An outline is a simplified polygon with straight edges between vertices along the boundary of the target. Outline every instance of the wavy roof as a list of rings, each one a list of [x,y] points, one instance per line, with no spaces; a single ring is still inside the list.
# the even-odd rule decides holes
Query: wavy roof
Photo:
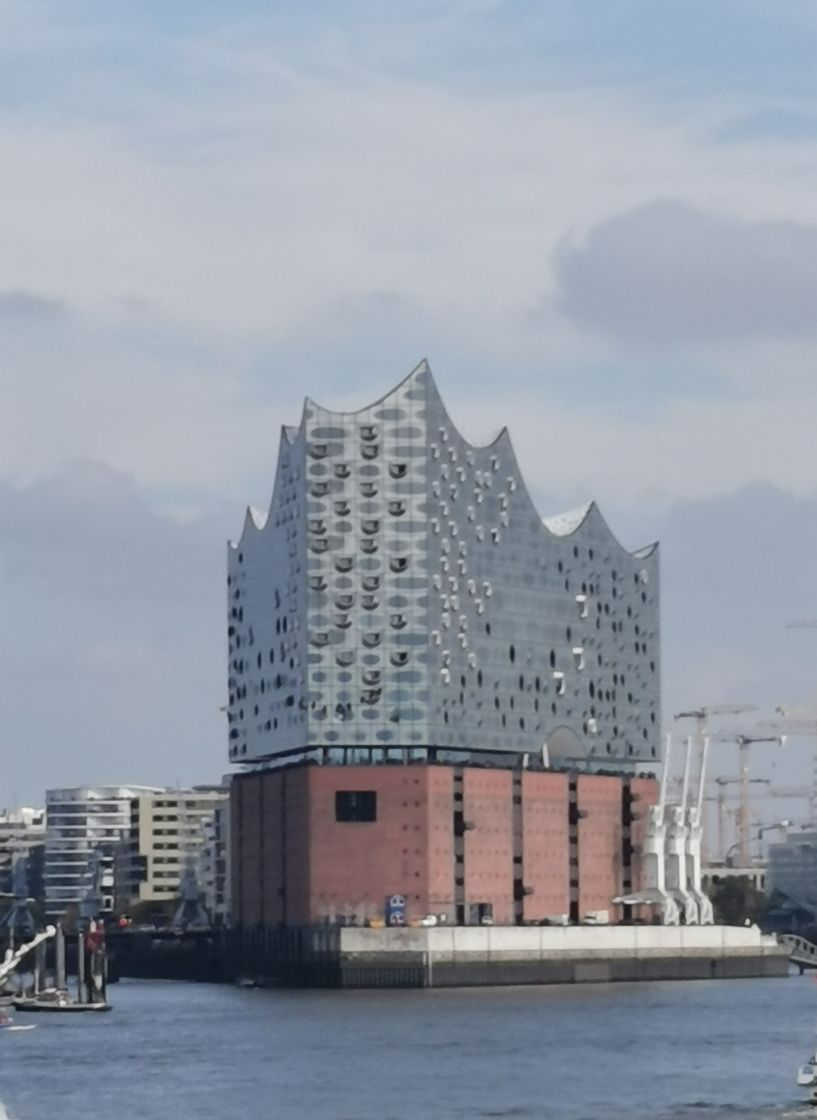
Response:
[[[325,408],[309,397],[305,398],[300,422],[297,426],[289,425],[282,426],[279,450],[279,464],[284,447],[292,447],[305,433],[307,414],[311,407],[337,417],[353,417],[385,403],[412,380],[424,376],[427,390],[436,395],[448,421],[460,440],[473,451],[484,451],[502,442],[514,460],[521,488],[535,513],[536,508],[523,479],[507,428],[503,426],[486,444],[474,444],[462,436],[442,400],[427,359],[423,358],[397,385],[371,403],[356,410],[339,411]],[[558,514],[540,518],[543,528],[550,534],[560,538],[567,537],[578,531],[592,516],[598,518],[611,539],[621,551],[636,558],[645,559],[653,555],[658,547],[657,542],[631,552],[624,548],[612,532],[601,514],[594,500]],[[257,531],[263,531],[269,515],[247,506],[243,531],[251,527]],[[276,496],[273,492],[270,508]]]

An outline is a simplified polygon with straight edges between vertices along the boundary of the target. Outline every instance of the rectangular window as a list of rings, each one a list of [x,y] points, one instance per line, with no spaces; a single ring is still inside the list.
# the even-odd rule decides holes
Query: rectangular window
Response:
[[[336,791],[335,800],[335,820],[341,822],[372,822],[377,819],[376,804],[376,791]]]

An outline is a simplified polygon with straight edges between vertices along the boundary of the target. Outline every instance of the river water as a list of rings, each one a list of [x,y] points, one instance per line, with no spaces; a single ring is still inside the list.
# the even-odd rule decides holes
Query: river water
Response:
[[[17,1022],[37,1022],[34,1032],[0,1032],[0,1120],[132,1120],[233,1120],[457,1120],[461,1118],[683,1120],[781,1120],[814,1115],[794,1081],[796,1069],[815,1046],[817,987],[812,979],[792,976],[786,979],[422,991],[280,992],[175,983],[124,981],[110,989],[114,1010],[108,1015],[17,1015]]]

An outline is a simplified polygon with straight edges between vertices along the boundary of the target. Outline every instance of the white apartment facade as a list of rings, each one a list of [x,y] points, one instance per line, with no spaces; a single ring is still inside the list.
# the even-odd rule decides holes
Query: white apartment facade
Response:
[[[132,802],[142,795],[159,791],[156,787],[111,785],[52,789],[46,792],[46,817],[44,883],[46,913],[54,915],[79,906],[90,887],[95,859],[99,861],[102,912],[111,912],[114,908],[114,855],[118,845],[131,828]]]

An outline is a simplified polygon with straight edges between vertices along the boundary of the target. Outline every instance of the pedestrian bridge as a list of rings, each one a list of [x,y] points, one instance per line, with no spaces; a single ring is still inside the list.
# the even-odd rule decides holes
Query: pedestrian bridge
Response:
[[[800,968],[801,972],[808,968],[817,969],[817,944],[801,936],[792,934],[781,934],[778,939],[780,944],[788,950],[790,962]]]

